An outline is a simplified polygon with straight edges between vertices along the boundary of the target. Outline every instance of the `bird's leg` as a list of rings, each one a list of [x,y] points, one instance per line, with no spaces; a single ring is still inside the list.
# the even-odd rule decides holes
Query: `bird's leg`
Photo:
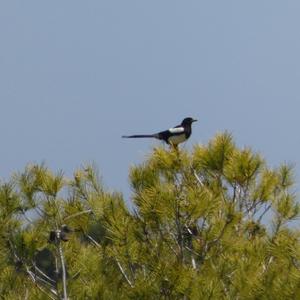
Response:
[[[173,144],[171,141],[170,144],[171,149],[174,149],[177,153],[179,151],[178,144]]]

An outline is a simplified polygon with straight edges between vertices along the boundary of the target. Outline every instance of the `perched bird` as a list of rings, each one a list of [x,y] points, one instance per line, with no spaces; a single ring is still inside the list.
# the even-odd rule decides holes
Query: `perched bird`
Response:
[[[192,126],[191,128],[192,123],[198,121],[190,117],[188,117],[183,120],[181,124],[167,130],[152,134],[137,135],[121,136],[124,138],[155,138],[161,140],[174,147],[177,148],[178,144],[179,144],[186,141],[190,136],[192,132]]]

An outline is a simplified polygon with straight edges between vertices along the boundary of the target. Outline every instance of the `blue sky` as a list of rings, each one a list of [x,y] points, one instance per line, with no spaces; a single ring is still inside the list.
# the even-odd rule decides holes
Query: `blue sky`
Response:
[[[121,134],[150,133],[176,125],[187,115],[198,119],[187,148],[198,142],[205,143],[217,132],[227,130],[232,132],[239,146],[248,145],[263,154],[272,166],[284,161],[295,163],[298,175],[300,166],[299,117],[300,97],[300,40],[299,36],[300,20],[300,2],[290,0],[228,1],[130,0],[85,1],[68,0],[64,1],[0,1],[0,101],[1,105],[0,116],[1,139],[0,156],[0,178],[8,178],[12,172],[22,170],[28,162],[44,162],[54,170],[61,169],[68,175],[85,162],[96,162],[107,187],[129,194],[128,169],[133,164],[141,162],[156,142],[152,140],[121,140]]]

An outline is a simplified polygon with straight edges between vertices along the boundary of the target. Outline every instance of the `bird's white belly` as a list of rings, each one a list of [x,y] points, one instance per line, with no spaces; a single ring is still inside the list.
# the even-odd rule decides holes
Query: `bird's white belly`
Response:
[[[185,141],[186,139],[185,134],[183,134],[179,135],[171,136],[168,140],[169,143],[175,145],[179,144]]]

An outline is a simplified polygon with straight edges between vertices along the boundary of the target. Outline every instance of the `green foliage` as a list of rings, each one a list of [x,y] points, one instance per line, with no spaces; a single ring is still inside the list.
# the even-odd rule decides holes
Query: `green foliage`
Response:
[[[206,145],[196,145],[192,151],[155,148],[143,163],[130,169],[133,209],[129,210],[121,194],[105,191],[95,166],[85,166],[75,172],[73,178],[65,178],[62,172],[54,173],[44,165],[29,165],[23,172],[15,174],[8,183],[0,183],[0,299],[234,299],[298,299],[300,283],[300,265],[299,232],[295,222],[299,215],[299,207],[293,188],[294,180],[292,167],[284,164],[275,169],[269,168],[261,155],[248,148],[241,149],[236,146],[231,135],[227,132],[217,135]]]

